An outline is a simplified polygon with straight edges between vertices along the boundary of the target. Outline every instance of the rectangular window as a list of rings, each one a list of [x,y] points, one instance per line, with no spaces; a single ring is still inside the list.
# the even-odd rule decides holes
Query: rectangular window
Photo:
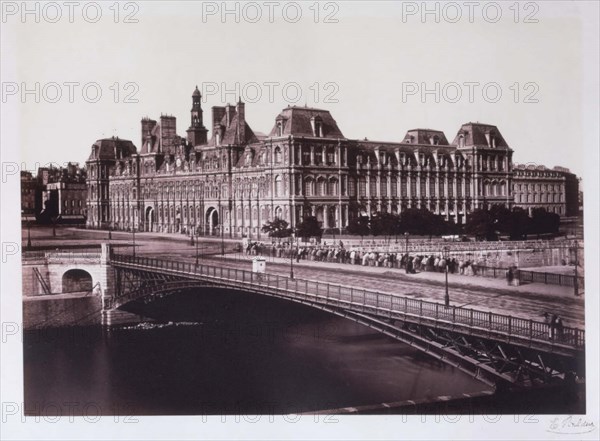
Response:
[[[450,198],[454,197],[453,186],[453,182],[454,181],[450,180],[448,182],[448,197]]]
[[[398,196],[397,187],[397,177],[396,179],[395,177],[391,179],[391,195],[392,197],[396,197]]]
[[[420,193],[421,197],[425,197],[426,195],[426,182],[425,178],[421,178],[420,185]]]
[[[406,177],[402,177],[401,180],[401,197],[407,197],[407,179]]]
[[[381,194],[382,197],[387,197],[387,179],[385,180],[381,180],[380,186]]]
[[[411,177],[411,195],[412,197],[416,197],[417,180],[414,176],[412,179]]]
[[[377,182],[375,178],[371,176],[370,181],[369,189],[370,191],[370,197],[374,197],[377,196]]]
[[[349,196],[356,196],[356,182],[354,178],[349,178],[348,181],[348,192]]]
[[[436,195],[436,191],[435,180],[434,178],[430,178],[429,185],[430,191],[430,195],[431,197],[435,197]]]
[[[308,151],[303,151],[302,154],[302,164],[305,165],[310,165],[310,152]]]
[[[361,178],[359,182],[359,196],[362,197],[366,197],[366,180],[365,178]]]

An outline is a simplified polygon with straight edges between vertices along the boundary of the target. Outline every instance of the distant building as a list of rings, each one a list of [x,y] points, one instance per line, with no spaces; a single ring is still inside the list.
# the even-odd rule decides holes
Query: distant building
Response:
[[[550,169],[542,165],[533,165],[515,164],[514,169],[513,187],[514,201],[514,206],[526,209],[530,215],[534,208],[543,208],[547,211],[562,216],[577,216],[579,209],[579,191],[578,178],[565,167],[555,167]]]
[[[204,124],[200,91],[193,91],[189,126],[186,138],[177,135],[175,117],[162,115],[159,122],[145,117],[141,122],[141,147],[139,152],[131,141],[117,138],[102,139],[93,143],[88,161],[88,227],[193,234],[221,234],[233,237],[261,238],[261,225],[277,217],[286,219],[293,228],[308,215],[315,215],[325,230],[343,231],[354,217],[381,211],[399,213],[410,208],[424,208],[463,225],[473,210],[499,204],[511,208],[514,204],[512,150],[496,126],[473,122],[462,125],[451,144],[442,131],[429,129],[410,129],[398,143],[347,139],[328,110],[289,106],[276,115],[271,132],[265,136],[253,131],[247,123],[244,103],[212,107],[211,138]]]
[[[36,213],[36,196],[37,180],[30,171],[21,171],[20,175],[21,191],[21,213],[22,221],[34,221]]]
[[[78,163],[68,163],[66,167],[46,167],[38,169],[37,190],[40,195],[36,210],[38,221],[47,223],[51,222],[62,223],[85,223],[87,215],[87,195],[86,170],[81,168]]]

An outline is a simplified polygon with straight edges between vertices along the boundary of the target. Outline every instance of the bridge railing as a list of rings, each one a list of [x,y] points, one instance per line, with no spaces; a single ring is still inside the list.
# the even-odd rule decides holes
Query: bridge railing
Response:
[[[387,293],[311,280],[301,279],[272,274],[262,274],[236,268],[205,265],[188,262],[113,254],[111,258],[113,264],[128,264],[146,270],[164,270],[180,275],[201,276],[241,286],[255,286],[276,291],[285,296],[311,300],[317,302],[346,308],[365,313],[374,313],[382,317],[391,317],[393,313],[409,315],[471,327],[532,340],[542,341],[580,348],[585,345],[585,330],[568,327],[557,327],[545,322],[468,308],[453,306],[446,307],[441,303],[395,295]]]

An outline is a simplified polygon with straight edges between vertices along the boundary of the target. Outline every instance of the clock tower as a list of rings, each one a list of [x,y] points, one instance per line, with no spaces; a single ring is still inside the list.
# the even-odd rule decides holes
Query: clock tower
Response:
[[[203,126],[203,112],[201,106],[201,94],[196,85],[196,87],[192,95],[191,124],[187,132],[187,136],[188,142],[193,146],[207,144],[207,134],[208,130]]]

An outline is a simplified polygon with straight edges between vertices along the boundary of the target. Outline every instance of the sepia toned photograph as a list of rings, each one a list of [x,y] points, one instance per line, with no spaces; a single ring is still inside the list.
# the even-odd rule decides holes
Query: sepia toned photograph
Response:
[[[175,1],[71,2],[2,2],[1,128],[2,212],[1,320],[2,324],[2,439],[598,439],[598,102],[599,5],[595,2],[516,1],[512,2],[380,1],[249,2]]]

